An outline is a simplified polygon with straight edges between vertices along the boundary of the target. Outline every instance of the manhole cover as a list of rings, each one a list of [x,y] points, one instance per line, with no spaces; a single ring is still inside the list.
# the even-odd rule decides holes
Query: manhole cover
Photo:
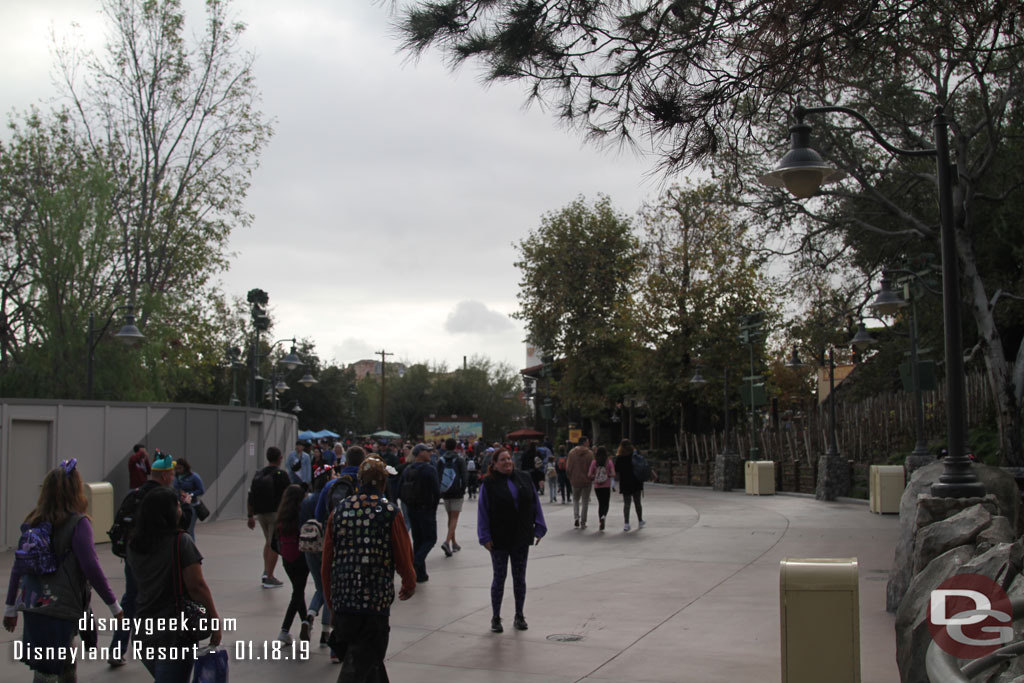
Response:
[[[584,636],[577,634],[553,634],[547,636],[547,640],[562,642],[573,642],[582,640]]]

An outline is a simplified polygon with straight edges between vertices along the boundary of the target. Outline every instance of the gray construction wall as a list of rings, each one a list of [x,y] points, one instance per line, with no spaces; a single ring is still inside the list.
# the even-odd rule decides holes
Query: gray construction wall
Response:
[[[20,524],[36,503],[44,474],[64,459],[77,457],[79,470],[85,482],[107,481],[113,484],[115,507],[128,492],[128,459],[136,442],[146,446],[151,456],[158,449],[186,459],[202,479],[207,493],[202,497],[215,520],[245,517],[248,483],[254,472],[265,465],[266,448],[277,445],[286,455],[293,447],[297,433],[297,417],[281,412],[234,407],[182,404],[111,403],[92,401],[56,401],[0,398],[0,551],[17,545]],[[106,529],[96,529],[97,535],[105,534]]]

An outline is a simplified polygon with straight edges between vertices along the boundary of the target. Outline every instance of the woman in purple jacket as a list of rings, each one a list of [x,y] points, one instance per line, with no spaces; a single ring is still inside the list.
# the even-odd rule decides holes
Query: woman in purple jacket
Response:
[[[95,552],[91,522],[85,514],[88,505],[76,459],[64,461],[45,475],[36,507],[27,517],[21,531],[50,524],[50,540],[57,562],[57,571],[46,574],[33,573],[28,563],[16,557],[10,578],[3,621],[4,629],[10,632],[16,628],[18,610],[24,613],[22,660],[33,670],[37,681],[73,681],[76,677],[76,665],[69,653],[73,638],[78,632],[79,621],[88,614],[89,593],[87,583],[92,585],[115,619],[123,618],[123,612],[101,568]],[[52,658],[46,658],[47,648],[56,653]],[[24,535],[18,549],[25,545]]]
[[[492,614],[491,631],[497,633],[503,632],[500,613],[508,567],[511,562],[515,603],[514,628],[525,631],[528,627],[523,612],[526,593],[525,573],[530,544],[538,543],[547,530],[537,491],[530,476],[514,467],[514,461],[510,452],[503,448],[496,452],[479,492],[478,507],[478,540],[491,554],[493,574],[491,589]]]

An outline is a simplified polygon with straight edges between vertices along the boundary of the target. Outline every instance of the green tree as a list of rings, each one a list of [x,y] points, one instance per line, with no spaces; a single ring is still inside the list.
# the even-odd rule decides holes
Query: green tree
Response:
[[[640,258],[639,246],[629,218],[614,210],[608,197],[602,196],[590,205],[581,197],[561,210],[542,217],[540,226],[518,245],[520,257],[516,263],[522,274],[518,296],[521,309],[514,315],[526,323],[528,339],[547,352],[564,361],[558,388],[562,402],[574,406],[583,418],[596,418],[615,401],[614,389],[625,377],[632,350],[630,317],[634,308],[630,283]]]

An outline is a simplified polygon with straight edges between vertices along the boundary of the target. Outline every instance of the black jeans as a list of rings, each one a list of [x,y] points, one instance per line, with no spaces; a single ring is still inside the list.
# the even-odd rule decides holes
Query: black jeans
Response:
[[[635,505],[638,522],[643,520],[641,503],[642,491],[638,491],[633,493],[623,493],[624,505],[624,518],[625,524],[630,524],[630,508],[631,500]]]
[[[385,667],[384,662],[389,642],[389,614],[360,614],[335,612],[333,616],[333,628],[331,639],[339,653],[344,652],[345,658],[337,679],[338,683],[388,683],[389,679]]]
[[[436,506],[416,507],[408,506],[410,527],[411,525],[413,552],[413,564],[418,578],[426,575],[425,558],[436,543],[437,537]]]
[[[307,611],[305,599],[305,589],[309,573],[309,568],[304,556],[300,555],[298,559],[292,562],[282,559],[285,571],[290,581],[292,588],[291,598],[282,625],[282,631],[289,631],[296,613],[303,622],[307,619]]]
[[[595,487],[594,492],[596,496],[598,504],[598,514],[599,520],[604,520],[609,509],[610,501],[610,487]]]

